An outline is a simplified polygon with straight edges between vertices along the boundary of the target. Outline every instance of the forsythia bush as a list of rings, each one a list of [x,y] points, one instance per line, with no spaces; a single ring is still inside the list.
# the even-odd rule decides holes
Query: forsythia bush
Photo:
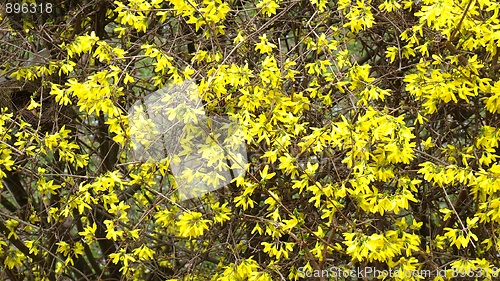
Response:
[[[108,0],[58,1],[18,0],[3,4],[0,16],[0,107],[0,280],[234,280],[367,280],[373,277],[383,280],[495,280],[498,275],[500,244],[500,62],[500,3],[488,0],[385,0],[291,0]],[[170,166],[181,154],[153,161],[139,161],[131,156],[134,150],[128,114],[131,106],[156,90],[194,80],[205,115],[231,118],[241,124],[248,161],[240,165],[245,171],[222,188],[183,201],[175,191],[180,187]],[[168,120],[188,120],[196,114],[187,110],[168,110]],[[185,135],[181,144],[187,144],[193,136]],[[34,91],[26,91],[27,85],[37,85]],[[200,176],[194,172],[183,176],[194,178]]]

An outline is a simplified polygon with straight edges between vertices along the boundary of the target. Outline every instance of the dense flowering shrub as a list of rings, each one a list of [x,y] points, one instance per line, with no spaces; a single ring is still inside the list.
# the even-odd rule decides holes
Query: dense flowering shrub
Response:
[[[0,119],[0,280],[312,280],[349,280],[374,276],[388,280],[445,280],[470,276],[478,280],[494,280],[498,273],[500,205],[500,150],[499,14],[500,4],[495,1],[405,0],[334,0],[148,0],[18,1],[3,4],[0,15],[1,110]],[[130,108],[158,89],[194,81],[201,107],[164,109],[169,121],[189,122],[204,114],[203,122],[224,116],[242,125],[239,139],[246,144],[246,162],[221,163],[219,167],[244,169],[222,188],[183,200],[176,191],[187,187],[171,169],[187,152],[192,135],[183,135],[179,142],[183,149],[171,156],[149,159],[131,157],[137,146],[130,134],[139,134],[144,127],[130,125]],[[199,145],[202,157],[219,161],[224,153],[208,145]],[[217,184],[220,179],[193,170],[181,176]]]

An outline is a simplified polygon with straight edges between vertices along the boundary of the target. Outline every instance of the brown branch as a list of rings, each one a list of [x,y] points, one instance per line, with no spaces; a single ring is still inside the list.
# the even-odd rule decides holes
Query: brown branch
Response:
[[[460,53],[452,43],[451,41],[447,41],[445,45],[452,55],[456,55],[458,59],[460,64],[465,67],[466,66],[468,65],[468,60],[462,55]]]

